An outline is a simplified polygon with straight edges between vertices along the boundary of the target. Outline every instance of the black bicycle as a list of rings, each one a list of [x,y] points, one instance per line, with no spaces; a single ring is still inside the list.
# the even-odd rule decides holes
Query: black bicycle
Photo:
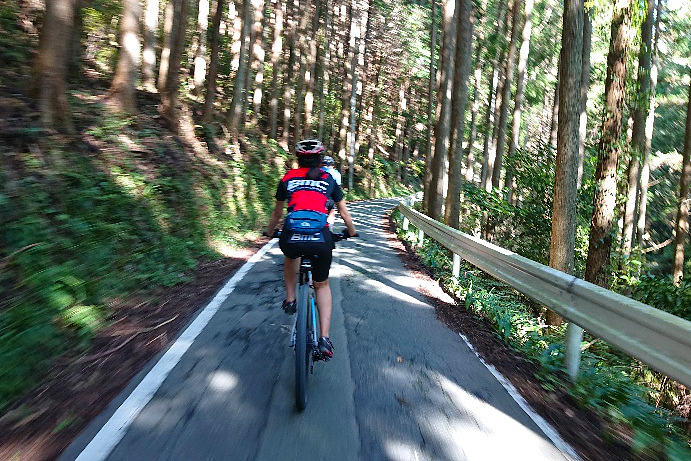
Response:
[[[314,370],[314,363],[321,360],[327,360],[320,351],[318,345],[319,332],[318,311],[316,306],[312,280],[312,255],[302,255],[298,281],[296,301],[296,315],[291,334],[290,346],[294,348],[295,356],[295,396],[297,409],[301,412],[306,408],[307,399],[308,377]],[[331,235],[334,243],[350,237],[343,235],[348,232],[345,230],[341,233]],[[275,231],[271,238],[280,237],[281,231]],[[354,237],[360,236],[357,233]]]

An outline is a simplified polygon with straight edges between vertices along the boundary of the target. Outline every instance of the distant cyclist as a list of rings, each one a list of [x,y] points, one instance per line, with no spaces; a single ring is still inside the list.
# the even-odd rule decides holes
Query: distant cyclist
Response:
[[[330,156],[324,155],[322,161],[323,169],[332,176],[338,185],[341,186],[342,182],[342,177],[340,172],[335,168],[335,164],[334,159]]]
[[[340,172],[335,168],[335,163],[332,157],[325,155],[322,160],[323,170],[330,174],[336,182],[338,186],[341,186],[342,177]],[[334,203],[331,199],[327,204],[327,208],[329,212],[327,220],[330,226],[334,226],[333,225],[335,221],[336,211],[334,207]]]
[[[282,215],[286,200],[288,201],[288,212],[278,245],[286,257],[284,264],[284,274],[286,297],[282,304],[285,313],[294,314],[296,310],[296,288],[301,256],[307,255],[312,258],[312,272],[317,306],[319,310],[321,336],[318,343],[321,354],[329,358],[333,357],[333,345],[329,338],[332,298],[328,278],[334,245],[327,219],[328,212],[327,203],[329,199],[333,200],[347,227],[342,234],[344,238],[357,236],[356,229],[346,206],[341,188],[332,176],[321,168],[323,155],[325,150],[321,140],[303,140],[296,144],[296,152],[299,168],[289,170],[279,183],[275,197],[277,201],[266,231],[267,235],[272,235]]]

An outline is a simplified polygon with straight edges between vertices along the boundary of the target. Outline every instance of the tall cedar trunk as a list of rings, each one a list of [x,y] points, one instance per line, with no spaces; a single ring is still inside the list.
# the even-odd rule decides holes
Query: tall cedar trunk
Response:
[[[236,73],[238,69],[240,60],[239,61],[241,47],[242,25],[243,24],[242,17],[242,11],[241,6],[243,5],[238,6],[235,0],[229,2],[229,22],[232,23],[232,29],[228,32],[232,32],[231,49],[230,49],[232,58],[231,63],[231,74]]]
[[[430,46],[430,57],[427,99],[427,124],[425,154],[424,189],[424,208],[429,210],[429,199],[431,195],[430,188],[432,177],[431,165],[433,156],[433,143],[432,136],[434,99],[434,90],[436,81],[435,58],[435,51],[437,40],[436,1],[437,0],[431,0],[431,23]]]
[[[511,91],[511,85],[513,80],[514,70],[517,48],[518,33],[520,25],[520,15],[522,0],[514,0],[513,5],[512,29],[508,55],[506,62],[505,78],[503,88],[502,102],[500,110],[500,115],[498,123],[497,145],[494,164],[492,174],[492,186],[496,188],[500,186],[501,174],[506,138],[506,130]]]
[[[131,113],[136,113],[136,85],[139,68],[140,46],[139,36],[140,16],[140,0],[124,0],[122,14],[120,22],[120,50],[115,73],[110,91],[111,100],[124,112]]]
[[[414,127],[409,123],[406,128],[406,143],[403,150],[403,158],[402,179],[402,183],[404,186],[408,185],[408,169],[410,159],[411,151],[413,143]]]
[[[614,11],[611,28],[611,39],[607,62],[607,75],[605,87],[605,112],[601,130],[601,137],[598,148],[598,161],[595,177],[596,183],[588,253],[586,263],[585,280],[607,288],[609,285],[609,264],[612,241],[612,227],[616,202],[617,184],[617,167],[621,146],[622,124],[622,107],[625,96],[626,68],[626,58],[629,42],[631,15],[631,0],[617,0]]]
[[[282,100],[283,106],[283,125],[281,141],[284,149],[287,149],[290,136],[290,122],[292,118],[292,108],[294,92],[294,84],[293,80],[296,54],[295,51],[296,47],[297,27],[295,18],[299,11],[299,0],[289,0],[286,6],[287,30],[287,49],[288,59],[286,60],[283,75],[283,84],[284,92]]]
[[[263,93],[264,65],[265,58],[264,41],[264,36],[263,32],[264,28],[264,12],[265,4],[264,0],[253,0],[253,12],[254,16],[253,31],[254,38],[252,46],[252,69],[254,72],[254,82],[252,96],[253,109],[252,116],[252,124],[256,125],[261,118],[261,112]]]
[[[553,102],[552,109],[550,129],[549,134],[549,141],[550,145],[557,149],[558,121],[560,98],[560,89],[559,87],[560,83],[561,61],[561,54],[558,60],[556,68],[557,74],[557,80],[555,86]]]
[[[449,174],[448,189],[445,206],[445,218],[446,224],[456,229],[460,227],[460,197],[462,176],[461,175],[463,159],[463,143],[465,124],[465,111],[468,99],[468,80],[472,63],[472,52],[473,20],[472,13],[473,5],[472,0],[457,0],[458,13],[457,37],[454,72],[453,115],[454,122],[452,128],[455,132],[452,145],[448,152]]]
[[[645,140],[639,188],[639,199],[636,237],[639,246],[643,246],[647,209],[647,195],[650,171],[649,161],[655,114],[655,97],[657,81],[658,65],[658,42],[660,31],[660,20],[662,9],[662,0],[657,1],[655,24],[655,37],[652,49],[652,60],[650,76],[650,87],[648,105],[648,115],[646,120],[645,135]]]
[[[303,134],[304,106],[305,77],[307,72],[309,47],[307,37],[309,33],[307,28],[309,21],[311,9],[310,0],[301,0],[301,4],[299,9],[300,13],[298,25],[298,43],[297,52],[299,65],[298,70],[295,100],[294,128],[296,141],[304,138]]]
[[[68,48],[68,60],[67,79],[78,79],[82,72],[82,64],[85,54],[85,48],[82,43],[82,37],[84,34],[84,21],[82,9],[87,6],[90,0],[76,0],[74,6],[74,16],[71,36]]]
[[[171,35],[170,57],[165,86],[161,92],[161,113],[175,132],[178,128],[178,103],[179,81],[180,66],[185,45],[186,26],[187,22],[189,4],[189,0],[177,0],[175,8],[173,22],[173,30],[175,33]]]
[[[689,188],[691,181],[691,84],[689,90],[689,98],[687,108],[685,138],[682,167],[680,182],[680,191],[678,201],[677,214],[675,226],[674,253],[673,278],[676,285],[679,285],[683,277],[684,265],[684,247],[688,233],[689,223],[689,210],[691,199],[689,196]]]
[[[529,52],[532,27],[532,12],[534,4],[534,0],[525,0],[525,17],[522,32],[522,41],[519,53],[517,82],[514,100],[514,108],[512,122],[512,129],[507,160],[511,163],[518,147],[520,133],[523,98],[526,84],[526,70]],[[513,168],[508,168],[506,175],[507,201],[513,204],[513,190],[514,186],[513,175]]]
[[[147,0],[144,21],[144,47],[142,57],[142,70],[144,87],[149,91],[155,91],[156,87],[155,73],[156,59],[156,52],[159,17],[159,0]]]
[[[339,151],[339,158],[343,167],[346,163],[347,137],[350,113],[349,112],[349,103],[351,94],[352,70],[352,63],[351,54],[354,50],[353,41],[354,41],[353,30],[354,25],[353,15],[355,14],[351,5],[347,15],[348,19],[347,24],[343,24],[343,35],[347,35],[342,39],[343,49],[342,58],[341,62],[343,67],[342,81],[341,106],[341,113],[340,126],[338,138]]]
[[[169,0],[165,7],[163,30],[163,44],[161,52],[161,56],[159,65],[158,80],[157,85],[160,92],[163,92],[164,88],[166,87],[170,64],[170,57],[173,38],[175,35],[175,10],[179,0]]]
[[[197,29],[198,42],[194,58],[194,70],[193,74],[194,92],[199,93],[204,85],[204,80],[206,76],[207,68],[207,56],[206,47],[207,41],[208,19],[210,10],[209,4],[209,0],[198,0]]]
[[[38,95],[41,118],[41,123],[45,126],[53,128],[61,128],[69,132],[74,131],[70,110],[67,99],[67,89],[66,78],[68,59],[67,53],[70,45],[72,27],[74,20],[76,0],[53,0],[46,3],[44,22],[41,32],[38,55],[36,64],[37,82],[36,86]]]
[[[284,23],[283,8],[281,0],[276,0],[275,5],[275,24],[273,34],[273,41],[271,51],[271,60],[270,60],[272,71],[270,110],[270,117],[269,126],[270,138],[277,139],[278,113],[278,94],[279,62],[283,48],[282,39]]]
[[[351,74],[350,93],[349,124],[348,143],[349,147],[348,162],[348,189],[352,190],[354,186],[354,165],[357,155],[356,122],[357,84],[357,79],[358,71],[357,67],[358,61],[358,55],[361,37],[360,5],[358,0],[353,0],[351,6],[351,40],[350,44],[352,51]]]
[[[230,110],[227,122],[227,127],[232,137],[237,137],[239,133],[240,124],[243,123],[244,117],[242,113],[242,109],[244,104],[248,62],[248,53],[247,46],[249,39],[252,16],[251,0],[244,0],[243,5],[243,19],[238,69],[235,76],[234,81],[233,93]]]
[[[211,51],[208,75],[205,83],[206,91],[203,114],[203,120],[206,124],[212,121],[214,113],[214,104],[216,92],[216,82],[218,75],[220,40],[220,27],[225,0],[216,0],[216,2],[212,24],[212,28]]]
[[[650,78],[652,46],[653,17],[655,4],[654,0],[647,0],[646,16],[641,26],[641,40],[639,54],[639,63],[637,83],[637,100],[634,107],[633,117],[631,157],[628,172],[628,183],[627,198],[625,206],[623,225],[623,238],[622,251],[624,256],[629,256],[634,236],[635,217],[637,209],[639,190],[641,160],[643,156],[645,147],[645,127],[649,108],[650,90]]]
[[[491,171],[493,170],[495,149],[493,143],[493,134],[495,126],[496,105],[499,95],[500,71],[500,67],[499,63],[503,62],[505,50],[505,39],[508,23],[505,19],[506,11],[506,7],[505,0],[500,0],[497,7],[497,26],[496,31],[491,40],[496,43],[495,53],[491,63],[492,76],[489,80],[489,87],[485,118],[485,135],[483,147],[483,161],[481,173],[481,187],[486,190],[491,189]]]
[[[372,43],[372,37],[375,8],[376,2],[371,0],[366,0],[367,4],[367,8],[363,11],[361,21],[361,27],[364,32],[359,53],[358,65],[360,68],[360,83],[358,86],[358,94],[357,109],[358,119],[361,124],[361,117],[365,112],[364,107],[368,85],[368,79],[369,75],[368,68],[371,59],[367,59],[368,55],[371,51]],[[360,133],[360,127],[356,130]]]
[[[581,86],[581,103],[579,129],[579,149],[578,166],[577,187],[580,189],[582,182],[583,170],[585,154],[585,145],[587,130],[587,108],[588,92],[590,84],[590,58],[592,43],[592,22],[589,10],[585,10],[584,15],[583,44]]]
[[[579,138],[580,90],[582,67],[582,53],[584,9],[583,0],[565,0],[562,36],[561,65],[559,89],[560,93],[559,97],[562,102],[559,107],[557,145],[550,251],[550,266],[563,272],[573,273],[574,263],[577,193],[577,173]],[[546,320],[549,325],[561,325],[561,318],[552,311],[548,311]]]
[[[333,25],[331,7],[332,9],[332,0],[326,0],[325,17],[325,41],[324,52],[320,59],[319,71],[321,75],[319,80],[320,84],[319,97],[318,131],[317,135],[319,139],[324,139],[325,109],[325,98],[326,94],[330,93],[331,52],[333,37]]]
[[[374,87],[374,100],[371,108],[372,114],[372,126],[370,135],[368,155],[368,165],[369,193],[372,197],[374,193],[374,181],[372,169],[374,162],[374,154],[377,147],[379,124],[379,108],[381,97],[381,90],[380,79],[383,65],[381,56],[379,56],[377,60]]]
[[[409,78],[403,78],[399,90],[399,100],[395,130],[395,144],[393,160],[396,178],[400,183],[401,177],[401,163],[403,148],[405,133],[404,134],[405,126],[405,113],[407,109],[407,93],[409,82]]]
[[[479,87],[481,80],[482,69],[479,65],[479,58],[477,63],[478,67],[474,70],[474,84],[473,99],[471,111],[471,126],[466,150],[467,160],[465,174],[464,178],[466,182],[470,182],[474,181],[475,155],[474,157],[475,151],[474,145],[477,137],[477,120],[480,104],[479,91]],[[478,56],[480,56],[478,49]]]
[[[441,82],[437,107],[438,118],[435,128],[435,145],[431,168],[432,172],[428,213],[431,218],[439,221],[442,216],[442,207],[444,200],[444,184],[448,166],[448,151],[450,147],[452,108],[452,95],[454,78],[457,35],[458,13],[456,6],[456,0],[443,0],[442,47],[440,59]]]
[[[308,50],[307,63],[307,70],[305,78],[306,91],[305,92],[305,120],[304,129],[305,137],[310,138],[314,138],[313,121],[314,97],[314,92],[316,76],[316,68],[318,52],[318,39],[321,11],[321,0],[315,0],[315,8],[312,20],[312,24]]]

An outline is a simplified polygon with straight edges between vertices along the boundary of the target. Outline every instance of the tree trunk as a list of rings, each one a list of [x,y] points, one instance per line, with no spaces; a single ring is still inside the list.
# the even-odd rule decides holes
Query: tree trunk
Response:
[[[457,5],[458,10],[457,40],[455,53],[453,102],[453,124],[452,128],[455,132],[452,145],[448,152],[449,174],[448,189],[445,206],[445,218],[446,224],[456,229],[460,227],[460,195],[462,178],[461,174],[463,159],[463,143],[465,127],[465,111],[468,99],[468,80],[472,63],[473,19],[472,15],[473,5],[472,0],[458,0]]]
[[[579,148],[578,167],[577,186],[580,190],[582,179],[585,154],[585,143],[587,131],[587,108],[588,92],[590,84],[590,59],[592,40],[592,22],[589,10],[585,10],[584,15],[583,42],[582,64],[581,87],[581,103],[579,137]]]
[[[278,103],[278,90],[279,62],[283,47],[282,43],[283,25],[284,18],[283,13],[283,8],[280,0],[276,0],[275,7],[275,24],[273,34],[273,42],[271,50],[271,63],[272,73],[269,128],[270,138],[277,139]]]
[[[309,18],[310,9],[310,0],[301,0],[300,15],[298,30],[298,44],[297,51],[299,64],[295,98],[294,128],[296,141],[304,138],[303,128],[304,129],[303,121],[305,83],[307,73],[309,48],[307,39],[308,31],[307,27]]]
[[[684,247],[689,226],[689,206],[691,199],[689,196],[689,186],[691,182],[691,84],[689,90],[689,98],[687,108],[685,138],[682,167],[680,182],[680,189],[675,226],[675,237],[674,241],[675,253],[673,269],[673,277],[675,285],[679,285],[683,277],[684,265]]]
[[[132,114],[136,112],[136,85],[139,68],[140,46],[139,36],[140,18],[140,5],[139,0],[124,0],[122,14],[120,22],[120,49],[115,73],[110,91],[110,97],[120,110]]]
[[[350,108],[349,112],[350,120],[349,125],[350,127],[348,139],[349,143],[348,168],[348,189],[352,190],[354,186],[354,164],[357,156],[356,121],[357,85],[357,73],[358,54],[361,37],[361,28],[359,6],[359,0],[353,0],[351,6],[351,38],[352,60],[350,68],[351,74],[351,81],[350,88],[351,92],[350,99]]]
[[[210,9],[209,4],[209,0],[198,0],[197,30],[198,40],[194,58],[193,89],[194,93],[200,93],[203,86],[207,70],[207,60],[206,45],[207,39],[208,21]]]
[[[432,129],[434,121],[433,117],[434,97],[434,90],[436,81],[435,58],[435,51],[437,40],[436,0],[431,0],[431,23],[430,46],[430,69],[428,82],[427,105],[427,125],[425,155],[424,190],[424,209],[429,209],[429,199],[431,196],[430,186],[432,178],[432,173],[431,166],[433,155],[433,150]]]
[[[245,87],[247,78],[248,56],[247,46],[249,41],[250,29],[252,18],[251,0],[244,0],[243,5],[243,19],[239,60],[239,65],[234,80],[233,94],[231,102],[231,106],[227,122],[227,127],[231,137],[238,137],[240,125],[243,124],[244,116],[242,110],[245,98]]]
[[[512,123],[512,130],[508,156],[508,161],[511,162],[514,156],[518,146],[520,133],[523,98],[526,84],[526,70],[529,52],[532,27],[532,13],[534,0],[525,0],[525,18],[522,33],[522,41],[519,53],[518,72],[516,90],[514,101],[514,109]],[[506,173],[507,201],[513,203],[513,190],[514,186],[513,175],[513,169],[509,168]]]
[[[611,234],[616,202],[617,184],[617,167],[621,146],[622,124],[622,107],[625,96],[626,68],[626,59],[629,43],[629,34],[631,19],[631,0],[617,0],[614,11],[611,28],[611,38],[607,61],[607,75],[605,87],[605,114],[601,129],[601,137],[598,149],[598,161],[595,177],[595,192],[588,253],[586,263],[585,280],[609,288],[609,270],[610,252],[613,238]]]
[[[203,114],[203,121],[208,124],[212,121],[214,113],[214,104],[216,92],[216,82],[218,75],[220,40],[220,28],[225,0],[216,0],[213,20],[212,25],[211,54],[208,75],[205,83],[206,91]]]
[[[478,67],[474,70],[474,84],[473,99],[471,111],[471,126],[466,150],[467,160],[465,174],[464,178],[466,182],[470,182],[474,181],[474,175],[475,159],[474,155],[475,151],[474,145],[477,137],[477,119],[480,105],[479,90],[481,79],[482,68],[479,65],[479,57],[477,63]],[[478,51],[478,57],[480,56]]]
[[[506,61],[505,80],[504,80],[502,100],[498,125],[497,144],[496,152],[492,175],[492,186],[497,189],[500,185],[501,175],[506,138],[506,130],[511,91],[511,86],[513,81],[514,67],[517,50],[518,33],[520,25],[520,15],[522,0],[514,0],[513,5],[512,29],[507,60]]]
[[[456,0],[444,0],[443,6],[442,45],[440,66],[441,70],[441,83],[437,105],[438,118],[435,128],[435,145],[431,168],[432,174],[428,214],[433,219],[438,220],[442,219],[442,206],[444,202],[444,188],[445,176],[448,170],[448,151],[450,147],[452,108],[452,102],[451,98],[454,80],[457,34],[458,12],[456,6]]]
[[[496,127],[495,118],[497,105],[501,105],[499,100],[500,67],[499,63],[504,61],[505,46],[504,45],[505,38],[508,28],[508,21],[505,20],[506,10],[505,0],[500,0],[497,7],[497,15],[498,15],[496,32],[493,36],[493,41],[497,42],[495,53],[491,63],[492,77],[489,82],[489,87],[486,114],[485,117],[485,136],[483,148],[483,163],[481,173],[481,187],[486,190],[491,190],[491,173],[493,170],[496,151],[493,136],[495,125]]]
[[[142,65],[143,83],[146,90],[152,92],[156,90],[155,70],[156,64],[156,52],[159,17],[159,0],[147,0],[146,5],[144,25],[144,46],[142,58]]]
[[[169,72],[171,48],[173,42],[173,38],[176,34],[175,29],[175,10],[179,0],[169,0],[166,6],[164,17],[163,34],[163,44],[159,66],[158,81],[158,88],[161,93],[166,86]]]
[[[646,16],[641,26],[641,40],[639,54],[639,63],[637,83],[637,100],[634,106],[633,118],[631,160],[629,165],[627,198],[625,206],[623,225],[623,236],[622,253],[626,258],[630,253],[634,236],[634,223],[638,201],[641,160],[644,154],[645,146],[645,128],[650,102],[650,80],[653,20],[654,10],[655,5],[654,0],[647,0]]]
[[[296,46],[297,28],[295,18],[299,11],[299,0],[289,0],[286,6],[287,30],[287,47],[288,59],[286,60],[283,75],[283,86],[284,90],[282,104],[283,102],[283,127],[281,141],[283,148],[287,149],[290,136],[290,122],[292,118],[292,109],[294,90],[293,92],[294,84],[293,80],[296,52],[295,53]]]
[[[70,46],[71,34],[75,12],[75,0],[53,0],[47,2],[44,18],[44,23],[41,31],[38,55],[36,65],[38,98],[42,124],[47,127],[54,128],[61,128],[68,132],[74,131],[70,110],[67,99],[67,89],[66,78],[68,59],[67,52]]]
[[[405,133],[405,112],[407,109],[407,94],[409,82],[409,78],[402,79],[399,91],[399,100],[395,130],[395,141],[393,161],[396,178],[400,183],[401,177],[401,162]]]
[[[171,33],[170,58],[165,87],[161,92],[161,113],[175,132],[179,129],[178,113],[178,108],[179,76],[180,66],[184,49],[189,4],[188,0],[176,0],[173,22],[173,28],[174,34]]]
[[[253,110],[251,119],[252,124],[256,126],[261,118],[261,111],[263,95],[264,63],[265,59],[264,40],[264,14],[265,4],[264,0],[253,0],[253,7],[254,17],[253,30],[254,39],[252,47],[252,69],[254,73],[253,98],[252,96]]]
[[[309,47],[307,59],[307,71],[305,77],[305,83],[306,87],[304,104],[305,108],[305,116],[304,133],[307,138],[314,138],[313,121],[314,97],[314,92],[316,76],[316,66],[318,54],[318,38],[320,25],[321,7],[321,0],[315,0],[315,8],[312,20],[311,37],[309,41]]]
[[[326,0],[325,17],[325,39],[324,53],[321,59],[320,71],[321,75],[320,81],[319,102],[318,129],[318,139],[324,139],[325,107],[325,96],[330,92],[331,54],[331,43],[333,40],[333,25],[331,8],[332,0]]]
[[[354,52],[353,45],[354,40],[353,31],[355,25],[353,17],[354,13],[352,5],[347,16],[349,17],[348,26],[343,27],[345,36],[342,40],[343,48],[343,53],[341,62],[343,67],[342,82],[341,105],[341,118],[338,139],[339,148],[338,153],[342,166],[346,164],[347,136],[350,116],[349,109],[349,102],[351,94],[352,73],[352,60],[350,57],[350,53]]]
[[[657,1],[655,24],[655,37],[652,49],[652,60],[650,76],[650,88],[645,133],[645,142],[644,146],[639,189],[639,211],[637,221],[637,240],[639,246],[643,246],[647,209],[647,194],[650,170],[649,161],[655,114],[655,97],[657,81],[658,65],[658,42],[660,31],[659,27],[662,8],[662,0]]]
[[[584,4],[582,0],[565,0],[562,35],[561,68],[559,75],[559,97],[562,102],[559,107],[557,145],[557,155],[556,159],[552,226],[550,248],[550,267],[571,274],[574,267],[575,236],[577,209],[577,171],[579,140],[580,87],[582,68],[582,53]],[[550,325],[561,325],[561,317],[552,311],[547,311],[546,321]]]
[[[549,142],[551,146],[557,149],[558,121],[559,108],[560,100],[560,87],[559,89],[560,81],[561,57],[560,55],[557,64],[557,81],[555,87],[552,109],[551,121],[549,135]]]

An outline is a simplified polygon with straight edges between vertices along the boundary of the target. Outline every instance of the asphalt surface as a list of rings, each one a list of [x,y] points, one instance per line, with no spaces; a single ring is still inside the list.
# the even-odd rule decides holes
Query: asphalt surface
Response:
[[[331,334],[336,356],[330,363],[317,363],[310,378],[307,410],[297,414],[294,403],[294,355],[288,344],[292,318],[278,308],[285,292],[282,283],[282,256],[277,245],[251,268],[136,418],[107,460],[431,460],[566,459],[458,336],[436,319],[434,310],[416,290],[421,281],[410,276],[385,237],[383,215],[397,203],[391,199],[350,204],[361,238],[340,243],[335,253],[330,278],[334,301]],[[64,460],[75,459],[118,404],[118,400],[62,455]]]

